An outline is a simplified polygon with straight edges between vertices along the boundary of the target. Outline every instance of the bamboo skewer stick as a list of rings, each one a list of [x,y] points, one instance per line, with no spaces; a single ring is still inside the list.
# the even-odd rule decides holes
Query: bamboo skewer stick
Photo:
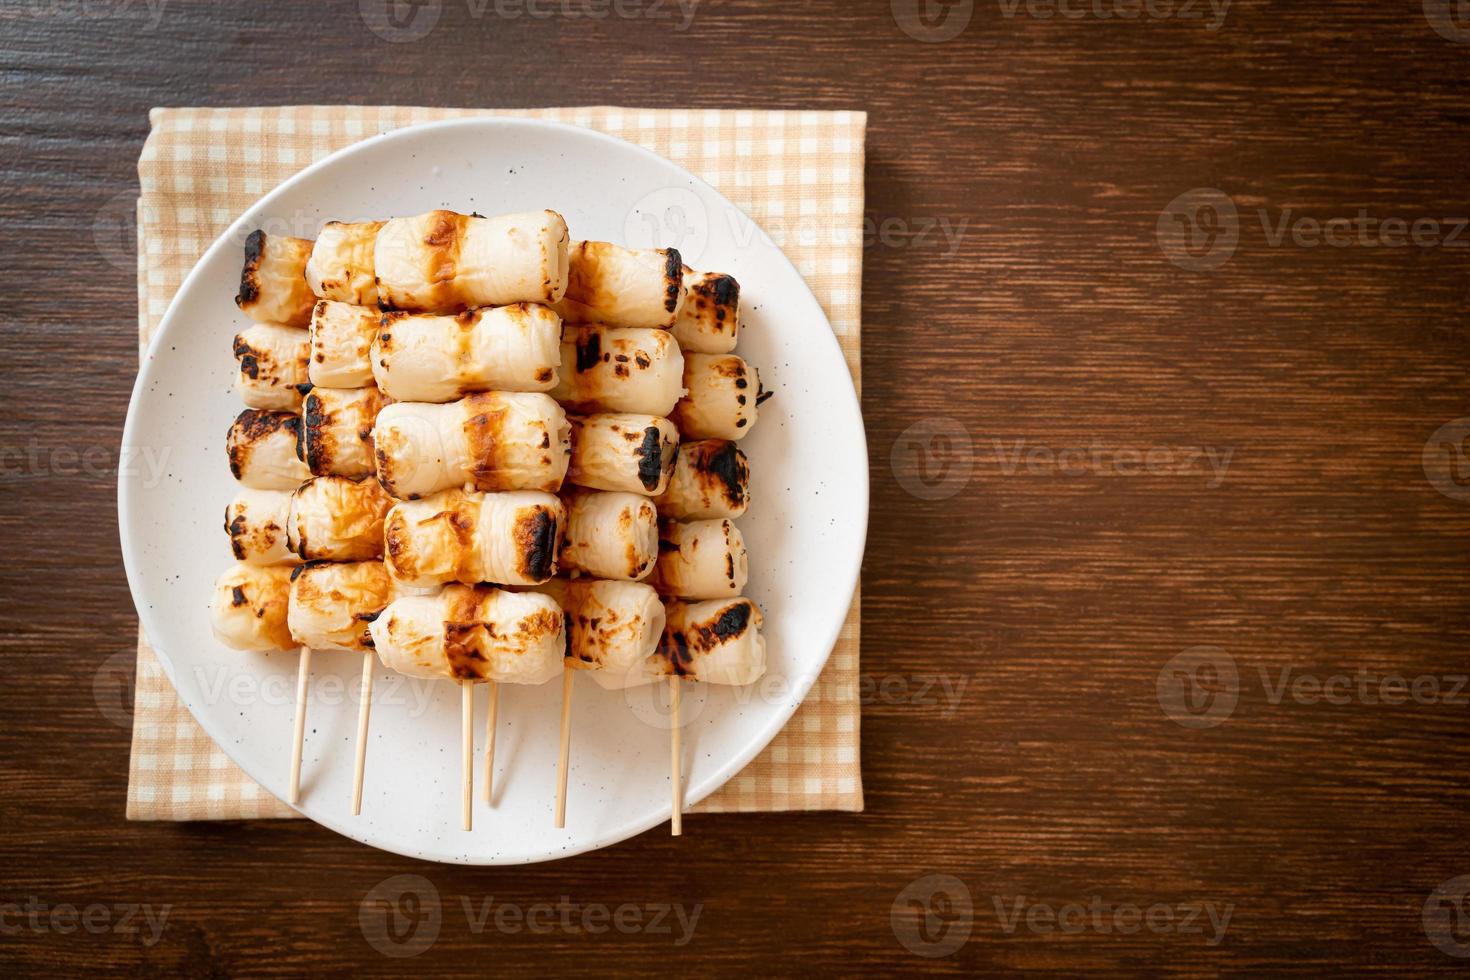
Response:
[[[558,785],[556,800],[555,827],[560,829],[565,827],[565,810],[567,790],[570,746],[570,707],[573,688],[574,671],[568,666],[564,666],[561,716],[560,725],[560,747]]]
[[[680,724],[681,690],[680,678],[673,674],[670,678],[671,700],[671,767],[672,803],[671,836],[682,836],[682,813],[683,803],[681,761],[681,731]]]
[[[310,671],[311,651],[309,647],[303,646],[300,651],[292,754],[290,766],[289,803],[295,807],[300,801],[300,780],[304,741],[308,686]]]
[[[486,739],[487,743],[483,779],[482,798],[487,804],[491,804],[495,755],[498,707],[498,684],[491,680],[488,684],[488,704],[486,726]]]
[[[363,666],[361,680],[361,702],[359,711],[352,807],[353,816],[360,815],[364,781],[365,762],[376,658],[371,652],[363,655]]]
[[[472,830],[473,790],[473,723],[474,719],[473,684],[461,681],[462,703],[462,826],[465,831]]]

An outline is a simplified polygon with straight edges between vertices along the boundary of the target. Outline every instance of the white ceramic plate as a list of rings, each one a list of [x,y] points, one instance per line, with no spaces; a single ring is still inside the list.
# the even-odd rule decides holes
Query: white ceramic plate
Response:
[[[547,207],[564,213],[575,237],[681,248],[689,266],[736,275],[742,286],[743,333],[739,350],[774,392],[742,447],[751,460],[753,506],[740,522],[750,550],[750,596],[765,610],[770,670],[766,681],[749,690],[684,685],[685,796],[691,806],[728,781],[774,737],[812,686],[834,644],[858,576],[865,535],[868,492],[865,440],[856,393],[827,319],[794,266],[752,221],[711,187],[652,152],[589,130],[535,120],[456,120],[399,130],[351,146],[299,173],[252,207],[212,246],[182,285],[147,353],[133,393],[123,440],[127,460],[118,488],[121,539],[128,579],[147,634],[183,701],[209,734],[243,770],[278,798],[286,797],[297,656],[235,653],[213,640],[207,615],[212,582],[231,561],[221,515],[237,488],[226,467],[224,436],[241,407],[233,391],[232,335],[249,322],[233,305],[245,237],[254,227],[312,238],[325,220],[382,218],[444,208],[490,214]],[[349,812],[361,659],[352,654],[317,653],[305,747],[301,813],[339,833],[393,852],[437,861],[506,865],[564,857],[617,842],[671,818],[666,686],[623,694],[576,677],[567,827],[553,828],[560,683],[534,688],[501,687],[494,806],[477,801],[473,832],[459,829],[459,690],[445,682],[409,682],[378,666],[362,815]],[[485,694],[478,694],[477,753],[483,753]]]

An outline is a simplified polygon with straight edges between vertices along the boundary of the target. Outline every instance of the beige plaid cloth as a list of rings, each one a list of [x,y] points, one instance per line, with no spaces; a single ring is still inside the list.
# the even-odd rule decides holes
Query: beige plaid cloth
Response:
[[[855,379],[859,378],[865,116],[864,112],[664,110],[599,107],[511,111],[355,106],[155,110],[139,164],[138,269],[140,340],[145,346],[187,273],[208,247],[240,213],[283,180],[334,151],[380,132],[434,120],[471,116],[531,116],[584,126],[642,145],[705,179],[768,231],[799,269],[828,314]],[[745,769],[693,811],[861,810],[858,679],[860,604],[857,593],[827,668],[785,730]],[[140,631],[127,814],[133,820],[206,820],[292,817],[298,815],[239,770],[202,730],[183,706]]]

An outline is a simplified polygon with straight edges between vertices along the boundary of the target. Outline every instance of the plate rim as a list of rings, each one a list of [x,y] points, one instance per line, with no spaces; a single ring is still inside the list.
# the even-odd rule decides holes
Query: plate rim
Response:
[[[821,315],[822,336],[819,340],[844,367],[840,398],[848,404],[859,430],[859,462],[867,478],[849,489],[857,523],[851,567],[842,569],[835,584],[855,599],[865,553],[870,513],[870,476],[865,426],[857,386],[826,311],[793,261],[748,214],[712,184],[677,163],[641,145],[592,128],[552,120],[512,116],[467,116],[408,125],[371,135],[336,150],[286,178],[247,207],[209,244],[179,285],[146,348],[141,353],[122,433],[120,452],[126,454],[135,444],[139,414],[157,363],[154,354],[179,318],[180,298],[196,290],[206,268],[221,253],[235,244],[240,232],[259,221],[275,200],[320,171],[334,167],[380,143],[415,139],[433,131],[526,128],[548,130],[632,150],[658,166],[674,168],[686,180],[714,196],[753,227],[763,241],[791,271]],[[283,800],[297,815],[364,846],[420,860],[470,866],[520,865],[557,860],[605,848],[641,834],[672,819],[672,800],[661,805],[650,819],[628,821],[562,849],[520,857],[416,853],[380,840],[369,840],[346,825],[313,816]],[[118,535],[129,592],[144,636],[161,635],[149,603],[143,601],[145,580],[133,542],[138,532],[129,516],[135,495],[148,492],[135,484],[141,478],[120,467],[118,478]],[[779,707],[763,730],[718,767],[699,787],[685,786],[685,812],[723,786],[769,746],[808,697],[810,686],[798,697]],[[179,690],[171,657],[150,643],[150,647],[179,699],[199,726],[246,776],[258,782],[229,745]],[[828,631],[812,678],[825,670],[851,609],[851,600],[847,610]]]

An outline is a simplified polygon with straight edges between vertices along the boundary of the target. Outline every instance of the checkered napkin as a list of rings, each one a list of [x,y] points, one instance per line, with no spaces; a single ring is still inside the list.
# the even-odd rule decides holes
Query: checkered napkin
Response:
[[[769,232],[801,272],[828,314],[855,380],[859,377],[865,114],[860,112],[672,111],[604,107],[510,111],[351,106],[226,109],[155,109],[139,164],[138,269],[140,342],[145,346],[186,275],[213,240],[252,203],[300,169],[355,141],[395,128],[446,118],[496,116],[538,117],[592,128],[646,147],[707,180]],[[860,603],[856,594],[830,661],[800,709],[764,752],[721,789],[693,809],[699,811],[861,810],[858,678]],[[140,630],[127,815],[132,820],[196,820],[274,818],[298,815],[240,771],[200,728],[180,701]]]

